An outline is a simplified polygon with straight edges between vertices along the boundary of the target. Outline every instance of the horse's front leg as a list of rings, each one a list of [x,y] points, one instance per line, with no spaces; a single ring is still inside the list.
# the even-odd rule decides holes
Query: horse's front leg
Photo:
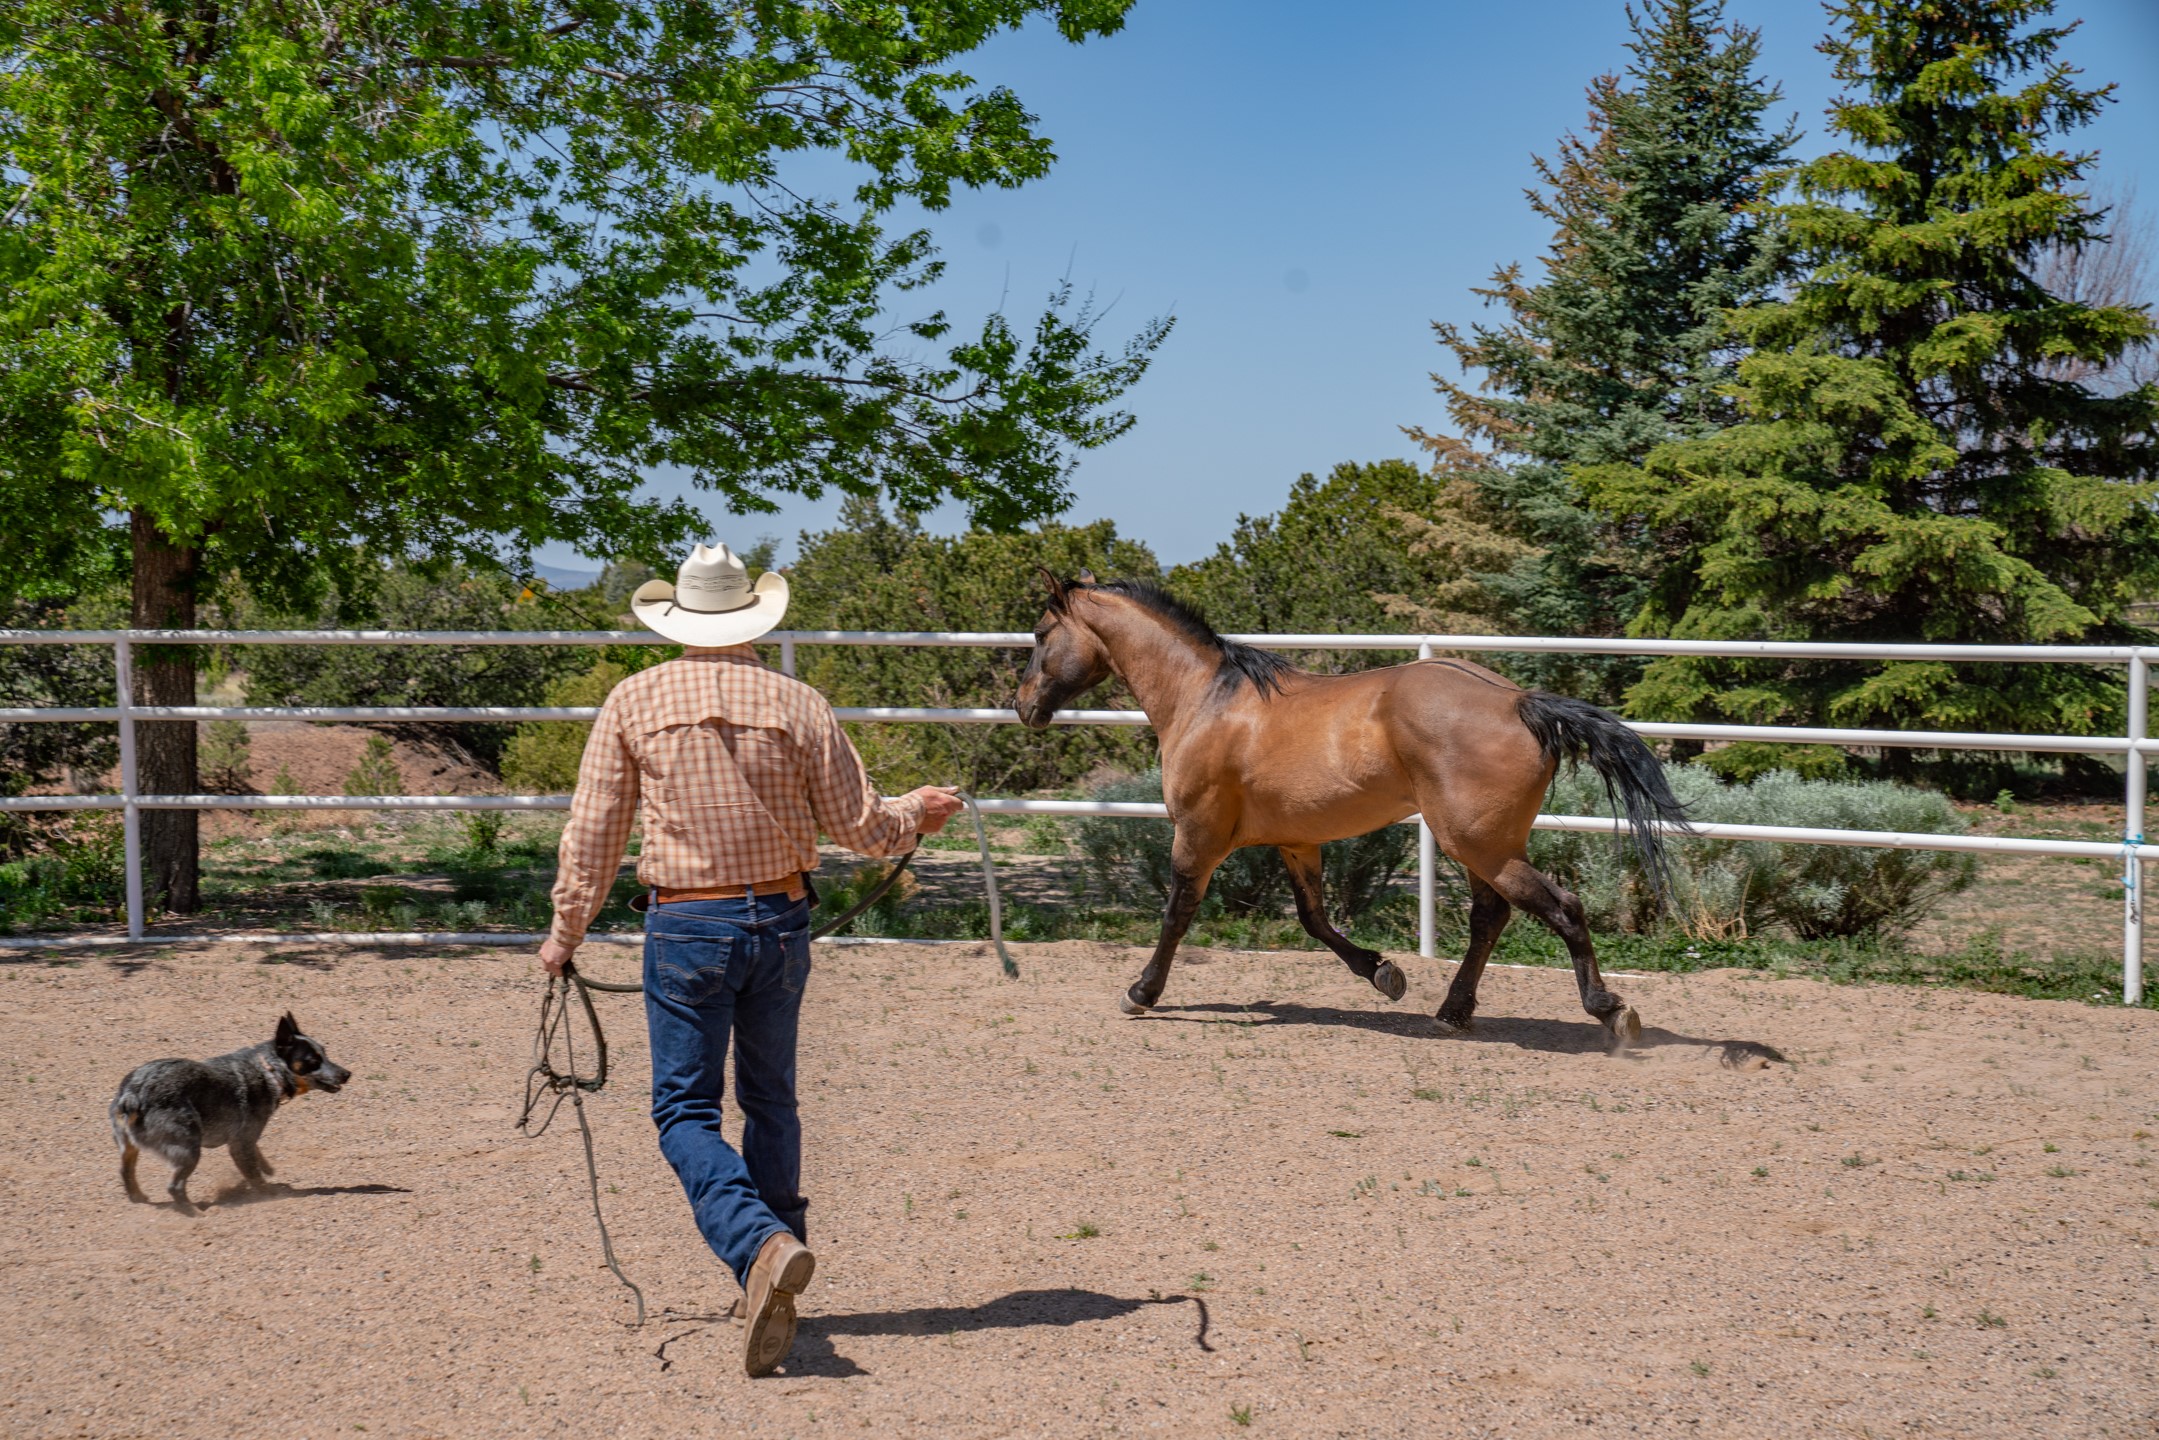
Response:
[[[1157,1002],[1165,986],[1175,953],[1201,902],[1214,869],[1227,852],[1210,845],[1196,845],[1181,825],[1172,849],[1172,878],[1158,943],[1145,969],[1120,1000],[1121,1008],[1129,1015],[1143,1014]]]

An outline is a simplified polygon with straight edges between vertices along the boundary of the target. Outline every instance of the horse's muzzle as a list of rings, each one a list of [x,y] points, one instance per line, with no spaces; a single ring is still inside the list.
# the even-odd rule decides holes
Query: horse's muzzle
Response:
[[[1032,730],[1040,731],[1049,727],[1056,712],[1055,704],[1046,702],[1038,691],[1030,696],[1027,686],[1023,685],[1015,695],[1014,704],[1015,713],[1023,725]]]

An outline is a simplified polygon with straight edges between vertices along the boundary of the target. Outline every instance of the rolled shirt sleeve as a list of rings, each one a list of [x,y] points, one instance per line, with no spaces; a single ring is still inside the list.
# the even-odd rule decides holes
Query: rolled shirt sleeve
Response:
[[[891,856],[911,848],[924,820],[925,806],[916,796],[883,799],[871,783],[861,758],[828,706],[820,705],[821,719],[804,739],[807,777],[813,815],[819,827],[835,843],[868,857]]]
[[[640,794],[639,769],[624,736],[618,690],[605,703],[585,746],[570,814],[559,844],[557,877],[552,891],[553,913],[550,936],[560,944],[577,945],[604,904],[616,878],[636,816]]]

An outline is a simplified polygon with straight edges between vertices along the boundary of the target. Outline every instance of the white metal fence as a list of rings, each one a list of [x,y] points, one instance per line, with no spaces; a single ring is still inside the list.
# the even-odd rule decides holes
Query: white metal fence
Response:
[[[2147,762],[2159,742],[2146,737],[2149,669],[2159,648],[2105,646],[1880,645],[1426,635],[1299,635],[1231,636],[1274,649],[1445,651],[2088,665],[2125,668],[2127,725],[2121,737],[1629,722],[1644,737],[1922,749],[2120,755],[2125,762],[2123,839],[2118,843],[2027,837],[1922,834],[1703,823],[1696,830],[1709,838],[2044,856],[2119,858],[2124,867],[2123,997],[2130,1005],[2142,1001],[2141,862],[2159,858],[2159,846],[2143,842]],[[415,934],[153,933],[147,926],[141,876],[139,816],[144,809],[565,810],[569,796],[262,796],[142,794],[137,783],[136,725],[145,721],[270,720],[369,722],[590,720],[598,710],[578,707],[272,707],[144,706],[133,702],[132,664],[137,645],[512,645],[595,646],[655,643],[648,632],[188,631],[142,630],[68,631],[0,630],[0,644],[96,644],[113,648],[116,703],[108,707],[0,707],[0,722],[107,722],[119,727],[121,790],[114,794],[0,797],[0,810],[120,809],[124,820],[127,936],[0,937],[4,948],[226,939],[276,943],[469,944],[536,943],[540,937],[496,932]],[[801,645],[1028,648],[1034,640],[1026,633],[775,631],[763,643],[779,647],[781,668],[791,675]],[[1011,709],[840,706],[840,719],[861,722],[972,724],[1018,723]],[[983,812],[1167,818],[1163,805],[989,798],[979,802]],[[1435,954],[1437,858],[1430,832],[1419,822],[1419,953]],[[1145,725],[1140,711],[1065,711],[1059,725]],[[1612,832],[1615,820],[1545,815],[1535,821],[1540,829]],[[641,937],[594,935],[590,939],[634,943]]]

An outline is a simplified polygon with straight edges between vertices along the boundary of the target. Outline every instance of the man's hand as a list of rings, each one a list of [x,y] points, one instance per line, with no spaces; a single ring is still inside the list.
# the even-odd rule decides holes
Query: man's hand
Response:
[[[923,802],[924,814],[918,829],[921,835],[932,835],[938,833],[950,819],[964,808],[964,802],[958,798],[956,786],[923,786],[910,793],[909,798],[917,798]]]
[[[551,937],[540,948],[539,956],[549,976],[560,978],[574,956],[576,946],[563,943]]]

